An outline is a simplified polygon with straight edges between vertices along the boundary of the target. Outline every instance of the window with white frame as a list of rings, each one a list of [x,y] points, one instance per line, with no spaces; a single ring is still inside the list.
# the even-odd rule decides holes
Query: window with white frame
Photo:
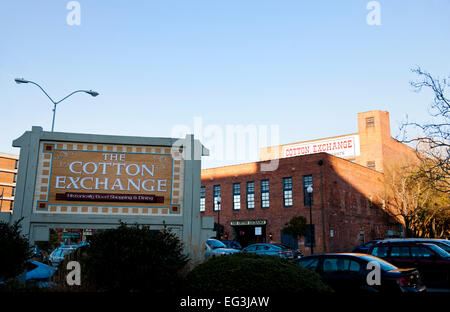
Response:
[[[249,181],[248,183],[247,181],[247,209],[254,209],[255,207],[255,190],[254,183],[253,181]]]
[[[287,178],[283,178],[283,193],[284,205],[285,207],[289,207],[293,205],[293,201],[292,184],[292,178],[290,177],[285,177]]]
[[[204,212],[206,208],[205,197],[205,188],[203,185],[200,190],[200,212]]]
[[[261,183],[261,208],[269,208],[270,204],[269,193],[269,180],[262,180]]]
[[[219,211],[221,207],[220,199],[221,197],[221,192],[220,185],[214,185],[213,188],[213,207],[214,211]]]
[[[240,195],[241,191],[241,187],[240,183],[234,183],[233,186],[233,209],[235,210],[239,210],[241,207],[241,197]]]

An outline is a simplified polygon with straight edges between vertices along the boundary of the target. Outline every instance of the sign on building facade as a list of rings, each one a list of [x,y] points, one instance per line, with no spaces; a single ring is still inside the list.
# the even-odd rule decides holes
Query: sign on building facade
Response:
[[[292,157],[311,154],[319,153],[323,152],[328,153],[335,156],[345,158],[350,158],[355,157],[360,155],[360,144],[359,135],[352,135],[350,136],[340,137],[336,138],[316,141],[310,142],[301,143],[283,146],[282,151],[282,157]]]

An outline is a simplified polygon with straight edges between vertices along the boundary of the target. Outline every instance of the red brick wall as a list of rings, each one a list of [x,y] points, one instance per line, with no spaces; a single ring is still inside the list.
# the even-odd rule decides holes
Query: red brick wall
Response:
[[[277,171],[267,172],[260,172],[261,162],[202,170],[202,184],[206,189],[206,211],[201,215],[214,216],[217,223],[217,212],[213,212],[213,185],[221,185],[221,202],[220,223],[225,227],[224,231],[231,236],[232,228],[229,221],[242,220],[267,220],[266,231],[266,237],[272,232],[274,241],[281,242],[281,231],[284,226],[293,216],[300,215],[305,216],[309,224],[309,208],[304,205],[302,176],[312,174],[314,187],[314,204],[312,208],[313,223],[315,227],[316,252],[333,251],[349,251],[358,244],[360,231],[364,231],[366,241],[376,237],[370,233],[378,228],[381,236],[389,226],[388,219],[378,206],[370,204],[369,198],[375,199],[377,194],[382,188],[382,174],[354,163],[324,153],[281,159]],[[293,207],[284,207],[282,183],[283,177],[292,177],[293,185]],[[270,183],[270,207],[266,209],[261,208],[260,191],[260,180],[268,179]],[[246,209],[246,181],[255,181],[255,209]],[[233,205],[232,184],[241,182],[241,210],[232,210]],[[304,249],[308,253],[310,249],[303,246],[301,239],[299,248]],[[330,230],[334,230],[335,237],[330,238]],[[318,165],[319,160],[323,160],[323,166]]]

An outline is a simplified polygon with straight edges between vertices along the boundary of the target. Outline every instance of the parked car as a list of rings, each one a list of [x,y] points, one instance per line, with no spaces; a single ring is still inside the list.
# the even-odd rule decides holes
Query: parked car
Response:
[[[429,243],[434,244],[441,248],[450,253],[450,240],[444,239],[421,238],[420,238],[399,238],[395,239],[386,239],[379,242],[412,242]]]
[[[356,247],[352,250],[352,253],[368,253],[370,248],[371,247],[381,241],[382,240],[373,240],[361,245],[360,245]]]
[[[223,240],[222,243],[223,243],[229,248],[231,248],[241,250],[242,248],[242,247],[239,242],[232,240]]]
[[[26,284],[32,286],[36,286],[40,288],[47,287],[50,283],[50,279],[56,271],[56,268],[42,263],[37,261],[29,261],[26,265],[25,280]],[[0,280],[0,286],[5,282],[2,280]]]
[[[294,253],[293,251],[281,246],[279,246],[275,244],[261,243],[256,243],[258,244],[253,244],[246,247],[246,248],[242,249],[242,252],[253,253],[261,255],[265,255],[278,256],[285,258],[293,259],[294,257]]]
[[[58,266],[58,265],[64,258],[67,254],[69,254],[78,248],[78,246],[76,245],[62,245],[54,250],[50,255],[49,258],[50,263],[54,266]]]
[[[56,270],[57,269],[53,267],[36,261],[32,261],[27,263],[26,282],[27,284],[32,285],[39,287],[45,287],[49,286],[50,280]]]
[[[80,247],[89,245],[88,241],[83,241],[77,244],[70,244],[66,245],[62,244],[51,253],[49,257],[49,261],[53,266],[57,266],[64,258],[67,254],[69,254]]]
[[[410,267],[416,267],[421,274],[423,281],[427,287],[441,287],[450,288],[450,254],[441,248],[434,244],[409,241],[399,241],[391,242],[383,242],[373,246],[370,250],[370,254],[383,259],[401,268]]]
[[[212,257],[230,254],[240,252],[240,250],[232,248],[228,248],[224,243],[216,239],[208,239],[205,244],[205,251],[204,255],[205,259]]]
[[[303,251],[297,248],[292,248],[291,246],[281,243],[274,243],[272,244],[280,247],[286,250],[288,250],[292,252],[293,254],[293,258],[299,258],[303,257]]]
[[[347,253],[326,254],[306,256],[296,260],[300,265],[315,272],[319,275],[323,282],[330,286],[335,292],[368,293],[389,293],[412,292],[422,292],[426,290],[426,286],[422,283],[419,271],[413,268],[409,269],[401,269],[379,258],[367,254]],[[373,268],[368,266],[368,262],[376,262],[380,268],[380,281],[379,285],[369,285],[368,281],[368,275],[372,272]]]

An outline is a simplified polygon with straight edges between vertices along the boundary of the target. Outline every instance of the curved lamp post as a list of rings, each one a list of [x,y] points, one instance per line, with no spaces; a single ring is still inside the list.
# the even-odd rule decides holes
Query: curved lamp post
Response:
[[[308,194],[308,200],[310,216],[310,228],[309,226],[310,234],[310,242],[311,254],[314,254],[313,239],[313,234],[314,236],[312,225],[312,200],[313,188],[312,186],[308,186],[306,190]]]
[[[51,129],[52,133],[54,130],[54,126],[56,109],[56,105],[58,104],[67,98],[76,93],[83,92],[95,97],[99,95],[99,93],[91,90],[78,90],[71,93],[65,97],[60,100],[55,102],[40,85],[32,81],[26,80],[22,78],[16,78],[15,81],[18,84],[30,83],[35,85],[40,88],[43,92],[51,101],[54,105],[53,110],[52,127]]]

